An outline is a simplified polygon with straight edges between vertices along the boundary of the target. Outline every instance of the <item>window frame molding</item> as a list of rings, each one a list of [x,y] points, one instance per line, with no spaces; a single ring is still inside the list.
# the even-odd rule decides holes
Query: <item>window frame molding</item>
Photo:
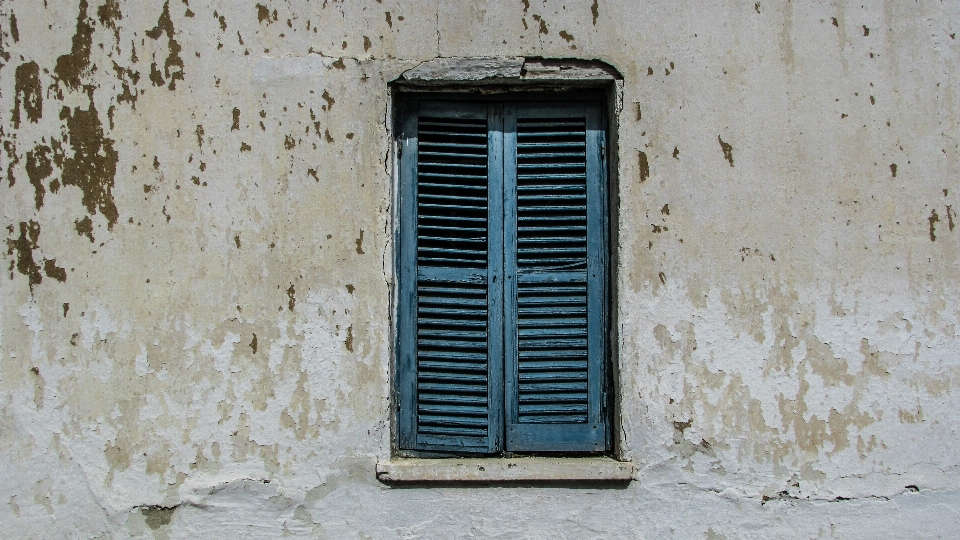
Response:
[[[620,400],[617,309],[617,289],[618,169],[617,121],[622,107],[622,77],[610,66],[596,62],[533,59],[542,74],[526,78],[533,70],[525,70],[532,60],[524,60],[520,80],[504,77],[502,71],[494,76],[472,79],[455,76],[437,76],[435,70],[427,81],[406,76],[416,67],[389,84],[387,119],[391,144],[390,161],[392,172],[392,255],[389,260],[392,278],[390,355],[387,359],[390,385],[389,415],[390,455],[383,463],[405,459],[470,458],[471,453],[401,449],[398,408],[400,393],[398,372],[398,318],[401,308],[399,282],[401,227],[400,191],[402,174],[399,152],[402,130],[401,104],[410,97],[475,102],[518,102],[555,103],[593,101],[601,104],[601,129],[605,135],[602,185],[604,222],[602,227],[604,287],[603,299],[604,369],[602,414],[607,423],[605,457],[609,459],[623,459],[620,423]],[[598,459],[595,453],[552,451],[547,454],[554,457],[579,456],[572,459]],[[524,455],[503,451],[498,455],[481,457],[491,463]],[[489,64],[489,59],[439,59],[459,65],[471,61]]]

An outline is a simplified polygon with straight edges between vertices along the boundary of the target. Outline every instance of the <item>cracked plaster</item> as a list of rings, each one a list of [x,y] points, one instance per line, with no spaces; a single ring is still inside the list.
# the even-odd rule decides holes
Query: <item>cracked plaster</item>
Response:
[[[0,199],[6,236],[0,307],[0,527],[26,538],[362,537],[367,538],[536,538],[951,537],[960,532],[956,432],[960,427],[960,315],[956,175],[960,168],[958,80],[957,4],[710,2],[680,12],[670,3],[520,1],[513,3],[368,0],[235,3],[165,0],[8,0],[0,4]],[[623,75],[617,100],[616,363],[619,382],[619,452],[637,465],[636,480],[626,487],[391,488],[375,481],[375,463],[390,457],[392,195],[388,83],[423,66],[475,57],[601,59]]]

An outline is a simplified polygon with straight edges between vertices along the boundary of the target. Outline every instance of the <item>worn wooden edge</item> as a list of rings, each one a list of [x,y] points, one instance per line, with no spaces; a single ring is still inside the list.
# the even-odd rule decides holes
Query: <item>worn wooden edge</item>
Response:
[[[377,462],[376,476],[379,481],[387,483],[419,482],[424,483],[453,482],[547,482],[570,481],[605,482],[628,482],[634,479],[635,469],[633,462],[615,460],[611,458],[562,458],[527,457],[523,458],[462,458],[440,459],[396,459]]]

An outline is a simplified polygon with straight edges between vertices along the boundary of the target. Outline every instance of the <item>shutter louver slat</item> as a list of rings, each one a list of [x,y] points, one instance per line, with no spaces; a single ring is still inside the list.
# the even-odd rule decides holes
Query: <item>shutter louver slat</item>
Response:
[[[558,286],[554,283],[525,283],[522,279],[518,285],[518,391],[519,395],[518,418],[519,423],[571,423],[587,421],[587,380],[586,281],[580,276],[578,286]],[[549,361],[560,356],[570,358],[583,358],[582,362],[564,364]]]
[[[488,375],[488,294],[485,276],[487,264],[488,205],[487,194],[487,128],[485,120],[438,119],[420,118],[417,187],[417,290],[416,335],[417,437],[455,446],[486,446],[489,434]]]
[[[509,452],[601,452],[609,447],[607,421],[603,412],[606,310],[605,174],[603,168],[603,114],[598,101],[562,101],[551,103],[517,101],[430,99],[417,98],[401,100],[400,190],[399,195],[397,412],[399,449],[464,455]]]
[[[602,305],[603,276],[597,274],[597,243],[601,222],[597,220],[599,180],[598,108],[575,103],[563,105],[516,104],[508,114],[508,127],[515,135],[514,156],[505,165],[511,215],[508,219],[509,241],[516,251],[508,259],[508,276],[514,276],[508,301],[511,307],[508,323],[508,392],[506,449],[513,451],[602,451],[605,447],[605,424],[600,414],[600,380],[602,372],[603,351],[597,316]]]
[[[569,270],[585,270],[587,263],[586,159],[573,159],[567,154],[549,152],[556,149],[586,148],[586,127],[584,119],[570,119],[551,122],[523,120],[517,120],[517,245],[518,285],[517,311],[518,375],[518,423],[584,423],[588,421],[587,364],[587,286],[585,273]],[[550,282],[532,283],[522,279],[527,272],[555,272]],[[584,359],[574,363],[549,362],[558,357]]]

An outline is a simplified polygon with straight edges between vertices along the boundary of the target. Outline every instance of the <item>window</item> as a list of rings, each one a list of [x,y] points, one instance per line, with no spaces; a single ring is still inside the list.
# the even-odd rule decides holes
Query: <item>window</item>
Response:
[[[609,449],[607,318],[608,261],[604,100],[596,95],[549,94],[551,101],[535,101],[537,94],[506,94],[498,98],[426,93],[399,97],[399,162],[398,297],[396,383],[397,449],[404,453],[495,454],[518,452],[598,453]]]

